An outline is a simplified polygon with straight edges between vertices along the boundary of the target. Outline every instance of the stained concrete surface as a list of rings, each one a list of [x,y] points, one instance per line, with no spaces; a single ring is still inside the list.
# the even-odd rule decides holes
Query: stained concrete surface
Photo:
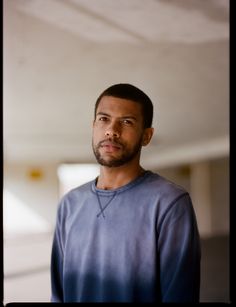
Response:
[[[201,277],[200,300],[202,302],[221,302],[230,303],[230,290],[229,292],[230,284],[230,242],[228,236],[218,236],[210,238],[206,239],[202,239],[201,244],[202,250],[201,273]]]

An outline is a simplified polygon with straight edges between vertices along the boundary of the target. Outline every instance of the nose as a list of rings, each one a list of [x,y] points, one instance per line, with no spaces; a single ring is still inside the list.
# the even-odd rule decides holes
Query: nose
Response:
[[[108,137],[112,137],[119,138],[120,136],[120,130],[117,123],[111,123],[107,128],[105,132],[105,136]]]

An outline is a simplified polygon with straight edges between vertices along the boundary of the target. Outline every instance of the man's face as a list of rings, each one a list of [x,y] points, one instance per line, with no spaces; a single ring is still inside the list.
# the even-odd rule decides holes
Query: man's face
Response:
[[[110,96],[104,96],[100,101],[96,113],[96,117],[93,126],[93,141],[92,143],[95,156],[99,164],[110,167],[115,167],[123,165],[134,159],[139,159],[142,145],[144,132],[142,115],[141,110],[141,106],[137,103],[130,100],[123,99]]]

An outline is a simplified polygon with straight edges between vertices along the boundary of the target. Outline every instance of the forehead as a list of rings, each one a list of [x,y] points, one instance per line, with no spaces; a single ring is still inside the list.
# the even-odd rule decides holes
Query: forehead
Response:
[[[98,112],[106,113],[112,116],[118,116],[116,117],[125,116],[134,116],[138,118],[142,118],[142,109],[140,104],[131,100],[109,96],[103,96],[100,101],[96,111],[96,114],[100,113]]]

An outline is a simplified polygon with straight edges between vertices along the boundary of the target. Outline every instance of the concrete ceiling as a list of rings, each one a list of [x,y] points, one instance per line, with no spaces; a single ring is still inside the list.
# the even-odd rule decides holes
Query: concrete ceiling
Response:
[[[4,46],[4,105],[3,109],[4,121],[4,158],[6,162],[27,162],[31,163],[76,161],[81,162],[94,161],[91,145],[91,131],[94,103],[99,94],[108,86],[115,83],[128,82],[138,86],[147,93],[154,103],[154,121],[155,135],[150,145],[144,149],[142,159],[145,166],[162,166],[228,155],[229,145],[229,1],[224,0],[63,0],[4,0],[3,38]]]

